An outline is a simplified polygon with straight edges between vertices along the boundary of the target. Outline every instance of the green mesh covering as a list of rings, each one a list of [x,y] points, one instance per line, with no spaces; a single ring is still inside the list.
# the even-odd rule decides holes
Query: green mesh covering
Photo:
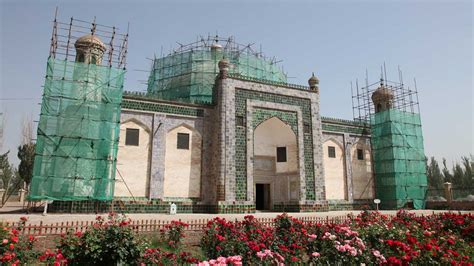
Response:
[[[376,193],[381,202],[382,207],[389,209],[402,207],[408,202],[413,202],[414,209],[422,209],[425,205],[425,197],[427,186],[427,180],[425,164],[425,156],[424,152],[420,116],[417,114],[391,109],[385,111],[376,113],[371,116],[371,121],[372,147],[373,151],[376,180]]]
[[[213,95],[213,88],[217,74],[219,73],[218,65],[218,61],[224,57],[232,64],[228,73],[236,74],[259,79],[280,82],[286,82],[288,77],[273,63],[267,61],[252,54],[239,53],[238,51],[214,50],[204,50],[190,51],[174,54],[154,60],[153,68],[148,80],[148,93],[162,99],[194,103],[212,103]]]
[[[125,70],[110,67],[51,59],[47,63],[47,70],[38,131],[35,161],[31,186],[30,199],[35,200],[110,200],[113,196],[116,160],[117,155],[120,117],[120,108]]]

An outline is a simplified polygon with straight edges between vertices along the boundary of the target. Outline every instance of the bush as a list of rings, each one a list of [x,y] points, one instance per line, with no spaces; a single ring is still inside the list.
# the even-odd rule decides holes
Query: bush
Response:
[[[347,265],[376,264],[401,265],[411,264],[420,265],[472,265],[470,261],[474,253],[474,244],[471,240],[474,226],[473,214],[448,214],[424,216],[419,216],[400,210],[395,217],[390,218],[377,212],[363,212],[356,217],[349,217],[348,222],[338,224],[328,223],[304,223],[285,214],[276,217],[273,228],[263,226],[251,216],[246,216],[243,222],[229,222],[224,219],[216,218],[208,223],[201,242],[201,248],[208,258],[221,258],[207,261],[209,264],[222,262],[226,257],[241,256],[243,264],[255,264],[272,265],[281,263],[296,264],[332,265],[336,264]]]
[[[101,216],[96,217],[96,222],[83,233],[71,231],[61,237],[58,247],[59,252],[67,259],[68,264],[73,265],[116,265],[117,263],[134,264],[141,258],[146,243],[138,238],[136,234],[129,225],[130,221],[124,216],[120,216],[110,213],[106,222]]]
[[[161,230],[161,238],[162,242],[166,243],[169,247],[175,249],[180,247],[181,245],[181,240],[185,237],[184,233],[184,229],[189,225],[180,221],[171,221],[171,223],[165,226],[165,229]]]
[[[0,225],[0,238],[1,242],[0,247],[0,265],[9,265],[7,264],[16,265],[34,262],[39,254],[39,252],[33,249],[34,245],[37,239],[32,236],[27,236],[20,234],[21,231],[25,225],[28,218],[22,217],[16,226],[8,227],[4,227]]]

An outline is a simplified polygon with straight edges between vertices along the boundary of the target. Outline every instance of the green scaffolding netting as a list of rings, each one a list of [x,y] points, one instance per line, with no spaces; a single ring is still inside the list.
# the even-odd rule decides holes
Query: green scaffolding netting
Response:
[[[47,71],[37,136],[35,161],[29,199],[36,200],[109,200],[113,197],[120,117],[120,108],[125,70],[108,67],[49,58],[47,66]]]
[[[414,209],[422,209],[425,205],[425,197],[427,186],[427,181],[421,124],[420,118],[419,114],[412,113],[393,109],[388,110],[376,113],[371,116],[371,138],[374,160],[374,165],[376,177],[376,191],[377,197],[382,201],[382,207],[389,208],[398,208],[402,207],[409,202],[413,202]]]
[[[246,54],[235,51],[217,50],[197,50],[174,54],[154,60],[153,67],[148,80],[148,93],[162,99],[194,103],[212,103],[213,95],[213,88],[217,74],[219,73],[218,65],[218,61],[225,57],[231,64],[229,73],[236,74],[259,79],[280,82],[287,82],[287,77],[275,64],[258,57],[252,54]]]

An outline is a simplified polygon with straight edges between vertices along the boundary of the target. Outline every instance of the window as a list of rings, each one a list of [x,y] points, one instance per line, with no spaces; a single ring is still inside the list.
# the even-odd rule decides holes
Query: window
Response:
[[[239,126],[244,126],[244,117],[242,116],[236,116],[236,125]]]
[[[177,149],[182,149],[189,150],[189,136],[191,136],[187,133],[178,133],[177,136]]]
[[[126,130],[125,145],[130,146],[139,146],[139,129],[127,128]]]
[[[84,54],[80,53],[79,53],[77,57],[77,62],[84,62],[85,61],[85,57]]]
[[[311,133],[311,128],[310,124],[306,123],[304,125],[304,133]]]
[[[286,147],[277,147],[277,162],[287,162],[287,156]]]
[[[360,160],[364,160],[364,154],[362,149],[357,149],[357,159]]]
[[[375,111],[378,112],[382,111],[382,104],[378,103],[380,104],[377,104],[376,109]]]
[[[331,158],[336,158],[336,154],[335,147],[333,146],[328,146],[328,157]]]

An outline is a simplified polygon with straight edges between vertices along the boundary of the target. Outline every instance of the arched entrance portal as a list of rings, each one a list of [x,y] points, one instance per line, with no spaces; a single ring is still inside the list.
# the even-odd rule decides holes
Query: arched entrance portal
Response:
[[[271,210],[275,204],[287,204],[291,202],[297,203],[299,199],[299,185],[298,153],[297,138],[291,127],[275,116],[266,120],[257,126],[254,132],[254,163],[253,167],[254,171],[254,197],[257,210]]]

